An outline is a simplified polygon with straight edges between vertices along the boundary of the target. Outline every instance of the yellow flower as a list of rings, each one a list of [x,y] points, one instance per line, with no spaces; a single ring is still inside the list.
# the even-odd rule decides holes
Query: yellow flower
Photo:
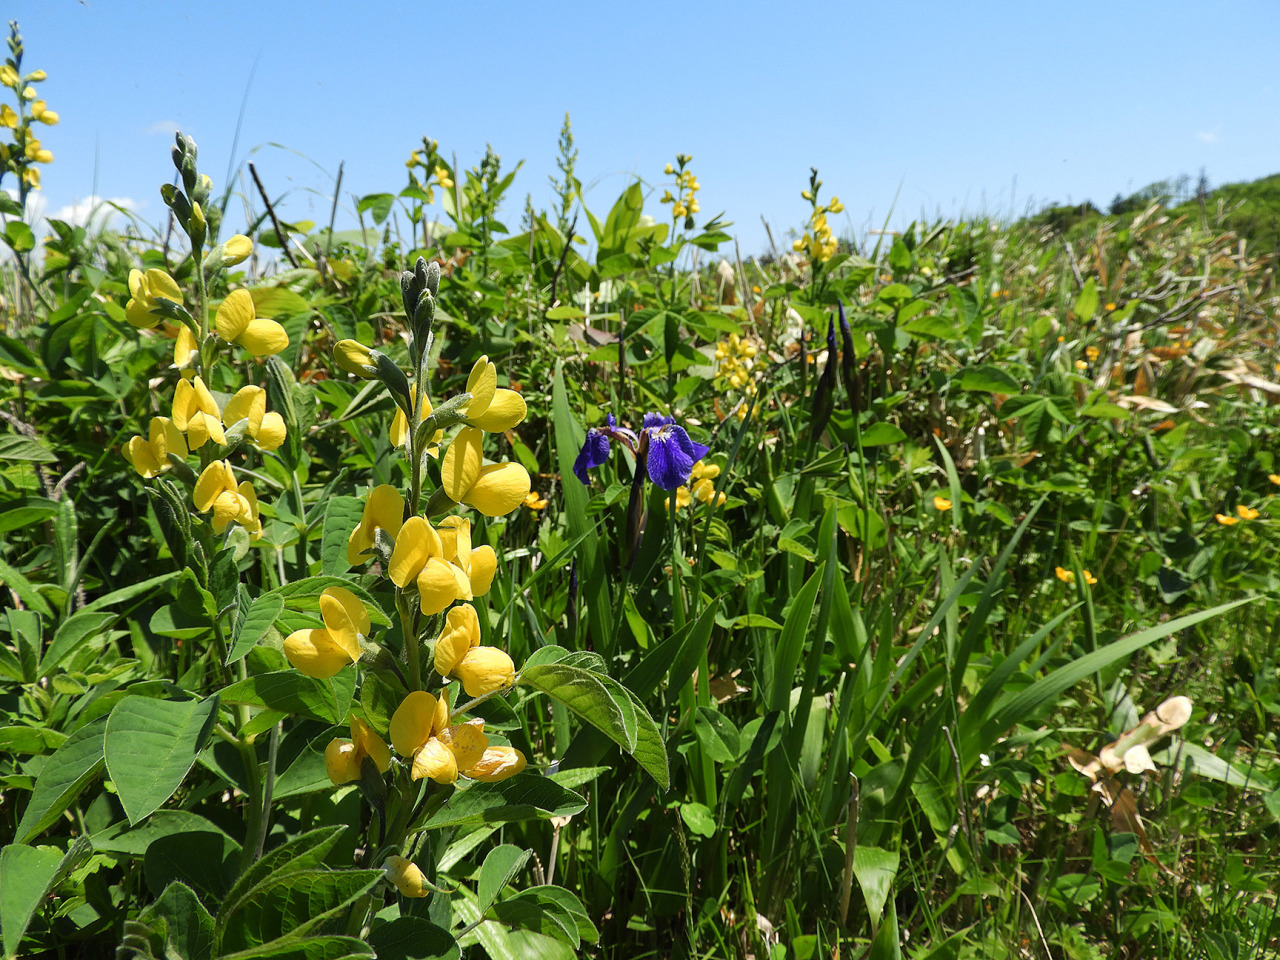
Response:
[[[140,436],[134,436],[124,448],[125,457],[139,474],[145,478],[152,478],[170,467],[168,455],[170,451],[182,458],[188,453],[185,438],[169,417],[153,417],[150,422],[149,437],[146,441]]]
[[[534,491],[530,491],[526,496],[524,500],[524,505],[532,510],[539,511],[545,509],[548,505],[548,500],[540,497],[538,493]]]
[[[943,512],[950,510],[953,505],[950,499],[940,496],[933,496],[933,505],[936,510]]]
[[[354,340],[344,339],[335,344],[333,355],[335,361],[341,369],[365,380],[377,376],[377,365],[370,348],[365,346]]]
[[[384,484],[376,487],[370,492],[366,500],[360,524],[351,533],[348,543],[347,560],[353,566],[360,564],[364,554],[374,546],[378,529],[384,530],[393,539],[399,534],[403,520],[404,500],[398,489],[390,485]]]
[[[1061,581],[1067,583],[1075,583],[1075,577],[1074,572],[1068,570],[1058,565],[1055,569],[1055,576]]]
[[[200,377],[196,376],[192,380],[180,379],[176,385],[172,408],[172,419],[176,427],[187,435],[188,446],[193,451],[199,449],[210,437],[221,446],[226,443],[220,412],[216,402]]]
[[[31,107],[31,112],[32,116],[36,121],[49,126],[56,125],[60,119],[59,113],[48,109],[44,100],[36,100]]]
[[[455,184],[447,169],[441,166],[436,166],[433,171],[438,183],[442,188],[447,190],[453,188]]]
[[[389,733],[395,751],[402,756],[414,757],[431,738],[449,725],[449,700],[444,694],[439,699],[426,691],[415,691],[408,694],[394,712],[390,722]]]
[[[524,467],[515,463],[483,464],[482,451],[482,431],[476,427],[466,427],[459,431],[443,457],[441,469],[441,489],[454,502],[468,504],[488,517],[505,515],[518,507],[530,491],[531,481]]]
[[[388,574],[396,585],[403,588],[415,582],[419,593],[420,608],[424,615],[433,615],[441,612],[458,599],[471,599],[470,577],[459,566],[445,559],[443,545],[439,534],[424,518],[415,516],[405,521],[396,537],[388,568]]]
[[[40,82],[47,79],[47,73],[42,69],[37,69],[28,75],[26,79],[31,82]]]
[[[8,64],[0,65],[0,84],[16,89],[20,83],[19,78],[14,68]]]
[[[326,770],[332,783],[336,786],[360,780],[362,761],[367,757],[372,760],[380,773],[385,774],[390,766],[390,751],[386,744],[366,723],[353,715],[350,719],[351,739],[333,739],[325,750]]]
[[[442,784],[448,784],[456,782],[459,773],[455,756],[439,739],[431,738],[414,756],[411,769],[412,779],[417,780],[427,778]]]
[[[1269,474],[1268,477],[1269,481],[1274,485],[1280,485],[1280,474]]]
[[[1100,349],[1095,345],[1091,345],[1085,348],[1085,355],[1089,361],[1096,361],[1100,354]]]
[[[233,266],[242,262],[251,255],[253,248],[252,240],[245,235],[235,234],[227,240],[223,246],[223,261],[226,266]]]
[[[11,128],[17,128],[19,121],[19,116],[7,103],[0,106],[0,127]]]
[[[686,206],[682,203],[675,203],[672,210],[673,216],[677,218],[686,216],[688,213]]]
[[[1234,525],[1240,522],[1240,518],[1219,513],[1215,515],[1216,522],[1224,526],[1229,526]]]
[[[500,433],[513,428],[525,419],[527,412],[527,406],[522,396],[516,391],[504,388],[497,388],[483,413],[476,415],[468,412],[467,423],[486,432]]]
[[[245,432],[252,440],[256,448],[262,451],[276,450],[283,442],[286,436],[286,425],[279,413],[266,411],[266,392],[260,387],[249,385],[238,391],[227,404],[222,417],[227,426],[233,426],[243,420],[246,424]]]
[[[449,676],[470,649],[480,646],[480,633],[478,616],[472,604],[463,603],[449,611],[445,624],[435,646],[434,661],[436,672],[443,676]]]
[[[399,856],[389,856],[385,862],[384,871],[388,879],[397,889],[401,895],[410,898],[425,898],[432,892],[425,875],[419,867],[411,861]]]
[[[1104,310],[1108,312],[1113,312],[1116,308],[1116,304],[1113,302],[1109,302],[1104,305]]]
[[[497,559],[495,550],[490,545],[472,546],[471,521],[464,517],[452,516],[443,519],[437,531],[442,543],[444,559],[454,564],[468,576],[471,596],[484,596],[489,590],[496,572]]]
[[[230,522],[237,521],[248,528],[254,526],[256,519],[256,495],[252,501],[241,488],[247,486],[251,492],[253,487],[247,481],[237,486],[231,466],[226,461],[218,460],[210,463],[200,474],[193,492],[193,501],[199,513],[213,511],[212,526],[215,533],[222,533]]]
[[[242,288],[231,292],[223,301],[216,312],[215,323],[218,335],[227,342],[237,342],[253,355],[258,357],[278,354],[288,346],[288,337],[283,327],[276,321],[256,316],[253,300],[248,290]]]
[[[465,691],[470,697],[479,697],[511,686],[514,681],[514,663],[504,651],[494,647],[478,646],[468,650],[453,669],[452,674],[461,680]]]
[[[1082,573],[1087,585],[1094,585],[1098,582],[1096,577],[1091,574],[1089,570],[1083,568]]]
[[[486,749],[479,761],[463,772],[467,777],[484,782],[499,782],[522,772],[526,767],[527,761],[522,752],[510,746],[499,746]]]
[[[180,306],[183,302],[182,293],[175,281],[165,271],[153,268],[143,272],[135,269],[130,271],[128,281],[131,298],[126,305],[126,318],[130,324],[138,328],[148,329],[156,327],[161,321],[161,316],[151,312],[158,306],[160,301],[166,301]]]
[[[350,591],[341,587],[329,587],[321,594],[319,604],[324,627],[310,628],[293,632],[284,640],[284,652],[290,663],[303,674],[318,679],[326,679],[335,675],[347,665],[357,662],[360,656],[359,635],[366,634],[370,628],[370,619],[364,604]]]
[[[22,171],[22,180],[31,188],[37,190],[41,188],[40,179],[40,170],[31,166]]]
[[[179,369],[185,368],[191,364],[198,352],[198,347],[195,336],[187,325],[183,324],[178,327],[174,350],[174,366]]]
[[[1244,505],[1237,505],[1236,509],[1236,513],[1239,518],[1243,520],[1251,520],[1256,519],[1259,515],[1259,511]]]

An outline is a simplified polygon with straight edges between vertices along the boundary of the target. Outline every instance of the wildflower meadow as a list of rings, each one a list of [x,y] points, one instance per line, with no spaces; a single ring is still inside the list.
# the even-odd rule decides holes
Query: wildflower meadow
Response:
[[[1280,619],[1280,386],[1275,243],[1254,242],[1234,200],[1147,196],[1114,214],[1064,207],[1016,220],[923,221],[853,239],[837,232],[843,185],[796,170],[794,229],[749,252],[698,197],[717,172],[682,152],[605,201],[581,188],[570,118],[561,129],[556,204],[535,210],[509,158],[431,139],[405,144],[405,180],[352,201],[355,230],[298,221],[268,183],[221,182],[186,133],[173,138],[162,226],[24,222],[27,198],[59,173],[40,132],[61,121],[14,23],[0,75],[0,532],[0,935],[4,957],[302,960],[446,958],[822,958],[1263,958],[1280,951]]]

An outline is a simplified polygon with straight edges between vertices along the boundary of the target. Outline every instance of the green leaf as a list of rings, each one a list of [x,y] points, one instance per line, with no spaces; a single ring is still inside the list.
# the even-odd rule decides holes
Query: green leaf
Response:
[[[375,224],[380,224],[388,217],[395,200],[395,196],[388,193],[368,194],[360,199],[357,206],[357,213],[369,211]]]
[[[126,697],[118,703],[109,716],[105,733],[104,752],[107,769],[131,824],[137,823],[169,799],[182,782],[211,734],[219,702],[216,694],[204,700],[168,701],[139,696]]]
[[[20,842],[27,842],[57,820],[88,783],[101,772],[104,761],[104,736],[107,720],[104,716],[72,733],[65,743],[46,761],[37,778],[31,797],[14,837]]]
[[[227,655],[226,664],[234,663],[247,654],[272,627],[276,619],[284,611],[284,600],[277,595],[263,594],[251,604],[242,619],[238,619],[234,636]]]
[[[272,875],[287,870],[291,872],[319,867],[346,829],[345,825],[335,825],[311,830],[266,853],[239,878],[224,899],[218,918],[219,929],[256,886]]]
[[[498,921],[510,927],[517,927],[534,931],[564,941],[576,949],[580,943],[576,917],[559,902],[540,896],[536,887],[526,890],[493,906],[492,910]]]
[[[860,442],[863,447],[873,447],[902,442],[908,437],[905,432],[895,425],[885,422],[878,422],[871,425],[862,433]]]
[[[225,950],[241,950],[287,936],[298,937],[311,933],[336,933],[337,929],[327,929],[348,906],[384,879],[383,870],[356,870],[305,869],[269,875],[241,900],[222,926],[221,946]]]
[[[527,772],[496,784],[474,783],[465,790],[457,790],[447,804],[433,815],[424,825],[428,828],[450,827],[571,816],[586,808],[586,801],[579,795],[539,775]]]
[[[225,688],[219,693],[224,703],[266,707],[292,715],[306,716],[333,724],[345,723],[350,700],[350,689],[337,687],[333,680],[319,680],[290,669],[251,676]]]
[[[868,909],[871,925],[874,929],[879,925],[897,873],[900,856],[898,852],[860,843],[854,850],[853,870]]]
[[[321,552],[321,572],[330,575],[340,575],[351,569],[347,559],[347,546],[351,533],[359,524],[363,516],[364,502],[360,498],[349,496],[340,496],[330,499],[325,507]]]
[[[53,611],[45,599],[27,579],[15,569],[7,564],[4,560],[0,559],[0,585],[10,589],[31,609],[49,617],[53,617]]]
[[[910,250],[900,237],[894,239],[888,258],[889,267],[896,273],[904,273],[911,269],[912,255]]]
[[[460,948],[449,932],[419,916],[402,916],[374,928],[368,938],[369,944],[375,949],[378,960],[456,960],[460,955]]]
[[[56,462],[59,457],[36,439],[17,434],[0,435],[0,461],[18,461],[44,463]]]
[[[791,607],[785,619],[781,636],[773,653],[772,663],[767,665],[761,677],[765,704],[768,711],[780,711],[786,708],[802,653],[805,639],[825,566],[821,564],[793,598]]]
[[[40,665],[40,676],[47,677],[65,658],[71,654],[86,640],[100,633],[116,619],[117,614],[79,611],[63,621],[56,631]]]
[[[627,697],[616,698],[608,685],[617,686],[615,682],[595,672],[561,662],[534,664],[521,671],[518,682],[533,687],[567,706],[580,717],[606,734],[628,752],[634,748],[636,740],[635,714]]]
[[[302,938],[287,936],[263,945],[232,953],[222,953],[218,960],[358,960],[362,958],[372,958],[376,955],[370,945],[354,937],[330,935]]]
[[[11,844],[0,850],[0,926],[3,930],[3,944],[6,957],[14,957],[31,918],[53,884],[63,857],[62,851],[52,847],[31,847],[19,844]]]
[[[35,246],[35,236],[30,226],[21,220],[10,220],[5,226],[3,235],[9,246],[16,252],[22,253],[32,251]]]
[[[717,828],[714,815],[706,805],[696,802],[688,802],[680,805],[680,816],[688,828],[695,833],[708,838],[714,836]]]
[[[130,826],[128,821],[121,821],[90,837],[94,851],[135,856],[143,856],[150,845],[159,838],[175,834],[196,832],[217,833],[225,831],[200,815],[184,810],[158,810],[138,826]]]
[[[724,763],[736,760],[740,752],[740,737],[738,729],[724,714],[710,706],[698,706],[694,720],[695,732],[699,742],[708,758],[717,763]]]
[[[964,369],[959,377],[951,381],[960,389],[1006,395],[1018,394],[1021,390],[1018,382],[1006,371],[996,366],[988,364],[982,364]]]
[[[1073,310],[1077,320],[1084,322],[1091,320],[1096,313],[1098,305],[1099,297],[1094,277],[1089,277],[1084,283],[1081,290],[1074,303]]]
[[[164,890],[160,896],[143,914],[143,918],[156,917],[165,921],[167,955],[179,957],[183,960],[212,960],[215,948],[214,921],[191,888],[179,881],[172,881]]]
[[[568,320],[577,320],[584,319],[587,315],[579,308],[572,305],[563,305],[548,309],[545,314],[546,319],[551,321]]]
[[[490,851],[482,865],[477,886],[477,902],[481,911],[486,911],[505,887],[529,859],[531,852],[510,844],[501,844]]]
[[[261,596],[280,596],[288,609],[303,611],[319,611],[319,597],[324,590],[332,586],[342,587],[350,591],[363,602],[368,610],[372,623],[387,627],[391,626],[391,622],[378,603],[367,590],[353,581],[336,576],[323,575],[292,581]]]

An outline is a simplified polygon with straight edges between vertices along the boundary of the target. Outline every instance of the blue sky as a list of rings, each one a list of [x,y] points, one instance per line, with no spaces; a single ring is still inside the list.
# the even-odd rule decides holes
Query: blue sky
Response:
[[[779,236],[803,223],[807,209],[799,194],[813,165],[847,209],[833,224],[845,235],[880,226],[896,200],[891,226],[919,217],[1024,213],[1030,203],[1091,199],[1100,205],[1155,180],[1205,170],[1212,184],[1244,180],[1280,171],[1279,13],[1273,2],[915,3],[889,13],[884,3],[485,3],[416,4],[206,0],[200,3],[120,0],[18,0],[9,6],[26,39],[26,68],[49,72],[40,92],[62,120],[42,138],[57,159],[44,173],[46,211],[53,215],[91,194],[124,200],[150,221],[163,216],[157,187],[173,175],[167,151],[175,127],[197,139],[203,169],[220,188],[229,170],[252,158],[272,195],[287,193],[282,216],[325,221],[339,161],[345,161],[341,225],[355,222],[350,193],[397,192],[405,183],[404,160],[427,134],[465,167],[477,165],[489,141],[507,166],[524,159],[502,219],[517,228],[525,192],[547,207],[560,122],[571,113],[588,204],[601,217],[634,176],[662,187],[662,167],[678,152],[689,153],[702,188],[700,220],[724,210],[747,256],[767,249],[762,215]],[[242,225],[241,204],[232,203],[231,226]],[[654,195],[646,212],[664,215]]]

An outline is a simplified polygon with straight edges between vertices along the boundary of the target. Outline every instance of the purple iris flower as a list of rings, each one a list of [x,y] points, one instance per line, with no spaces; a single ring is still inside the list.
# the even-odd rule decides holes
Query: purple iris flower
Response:
[[[605,426],[592,428],[587,433],[586,441],[575,462],[573,472],[582,483],[588,483],[587,471],[604,463],[611,452],[611,441],[621,442],[640,459],[646,472],[660,488],[670,491],[688,483],[693,465],[708,452],[709,447],[691,440],[683,427],[676,425],[673,418],[655,413],[645,413],[639,436],[631,430],[618,426],[615,417],[610,413]]]

